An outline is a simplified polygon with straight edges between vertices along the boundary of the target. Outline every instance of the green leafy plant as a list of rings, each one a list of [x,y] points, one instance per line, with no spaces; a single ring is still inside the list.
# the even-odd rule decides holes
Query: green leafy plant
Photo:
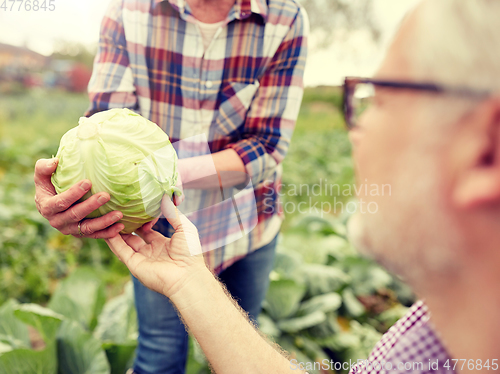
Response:
[[[50,301],[48,309],[36,304],[19,304],[14,300],[10,300],[0,307],[0,372],[7,374],[123,374],[131,364],[136,345],[137,329],[131,282],[127,285],[125,293],[104,303],[102,282],[92,269],[81,268],[72,273],[69,277],[62,281]],[[42,342],[42,349],[34,349],[34,341]],[[32,326],[31,334],[27,326]],[[29,337],[34,334],[37,339]]]
[[[399,300],[397,291],[405,290],[408,294],[407,288],[375,263],[359,256],[346,240],[344,221],[338,218],[323,218],[315,216],[307,216],[298,218],[289,230],[295,234],[284,235],[280,242],[269,290],[264,305],[264,311],[259,318],[261,330],[290,352],[298,362],[311,363],[306,369],[311,373],[323,373],[311,365],[315,362],[321,363],[323,359],[346,362],[367,357],[384,332],[406,312],[406,307],[400,303],[408,301],[406,292],[401,292],[403,297]],[[316,243],[313,250],[310,242]]]
[[[50,157],[58,148],[57,142],[89,105],[86,95],[32,91],[21,95],[3,97],[0,103],[0,249],[0,357],[14,350],[14,364],[26,369],[24,362],[33,364],[29,372],[50,373],[47,358],[64,368],[62,358],[54,359],[65,345],[64,358],[68,364],[83,359],[88,363],[94,357],[102,363],[103,351],[113,374],[123,374],[130,365],[137,338],[137,325],[131,285],[124,286],[130,278],[129,272],[110,251],[104,241],[80,239],[60,234],[37,212],[34,202],[33,167],[37,159]],[[313,362],[321,357],[342,361],[352,359],[366,358],[378,339],[404,312],[413,299],[412,291],[371,261],[361,258],[345,239],[344,217],[335,217],[335,212],[318,212],[310,214],[287,210],[274,271],[271,275],[271,293],[259,320],[261,329],[285,348],[300,362]],[[302,202],[321,208],[321,203],[348,202],[351,198],[348,192],[354,181],[353,163],[350,154],[351,148],[342,122],[340,90],[333,88],[307,88],[289,152],[284,162],[282,198],[291,207]],[[38,330],[15,316],[21,305],[11,297],[25,303],[38,303],[56,309],[61,320],[57,333],[62,337],[46,341]],[[194,340],[190,340],[187,374],[210,374],[201,350]],[[321,181],[338,185],[342,188],[332,194],[300,194],[300,186],[311,189]],[[278,289],[290,293],[290,302],[271,300]],[[62,330],[73,332],[79,343],[69,343],[70,337]],[[80,286],[66,284],[68,273]],[[88,353],[78,352],[78,346],[88,346]],[[55,306],[68,299],[68,306]],[[103,305],[103,293],[108,301]],[[76,272],[81,267],[89,269]]]
[[[3,97],[0,103],[0,226],[0,305],[10,298],[14,298],[24,303],[46,303],[56,287],[58,280],[64,278],[78,266],[89,266],[93,268],[106,285],[106,297],[111,297],[122,291],[124,283],[130,278],[128,270],[110,251],[104,241],[80,239],[63,235],[56,230],[37,212],[33,198],[35,191],[33,180],[33,169],[37,159],[50,157],[56,152],[59,139],[85,110],[88,105],[88,98],[84,95],[53,92],[46,93],[33,91],[23,95]]]
[[[94,218],[116,210],[123,212],[123,217],[119,222],[124,223],[123,233],[130,233],[144,224],[159,216],[161,200],[164,194],[182,193],[176,186],[177,178],[177,155],[166,133],[154,123],[127,109],[112,109],[94,114],[89,118],[81,117],[78,126],[68,131],[62,138],[57,155],[59,163],[55,172],[52,176],[52,183],[58,193],[64,192],[82,179],[90,179],[92,183],[91,190],[83,197],[83,201],[98,192],[106,192],[110,194],[110,200],[87,217]]]
[[[361,257],[345,238],[345,218],[307,216],[298,218],[280,238],[274,269],[271,274],[270,286],[263,307],[263,312],[258,319],[261,331],[290,353],[291,357],[304,365],[310,374],[324,374],[334,372],[318,367],[325,360],[342,363],[366,358],[386,330],[407,312],[407,306],[413,302],[411,291],[398,280],[372,261]],[[200,374],[208,372],[205,356],[195,353],[191,355],[187,373]],[[192,347],[197,348],[196,342],[192,342]]]

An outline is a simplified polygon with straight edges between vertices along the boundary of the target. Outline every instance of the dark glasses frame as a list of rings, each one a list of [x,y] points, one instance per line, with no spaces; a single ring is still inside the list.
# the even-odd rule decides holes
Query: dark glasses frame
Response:
[[[464,87],[454,87],[430,83],[421,83],[405,81],[400,81],[380,80],[367,78],[351,77],[346,77],[343,86],[343,109],[345,122],[348,130],[353,129],[356,125],[353,120],[354,109],[353,106],[353,99],[357,84],[372,84],[375,86],[398,89],[413,90],[439,94],[443,94],[481,99],[491,95],[491,91],[480,91],[474,90]]]

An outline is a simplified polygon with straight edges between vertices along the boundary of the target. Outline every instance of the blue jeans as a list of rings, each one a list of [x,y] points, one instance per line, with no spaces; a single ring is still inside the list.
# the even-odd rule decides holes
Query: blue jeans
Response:
[[[138,346],[133,370],[138,374],[184,374],[188,347],[188,335],[174,308],[167,297],[150,290],[133,277],[135,300],[138,318],[139,330]],[[251,319],[255,321],[261,310],[261,304],[265,297],[269,284],[269,275],[273,267],[277,236],[270,243],[251,253],[224,270],[219,276],[220,280],[224,283],[231,294],[248,314]]]

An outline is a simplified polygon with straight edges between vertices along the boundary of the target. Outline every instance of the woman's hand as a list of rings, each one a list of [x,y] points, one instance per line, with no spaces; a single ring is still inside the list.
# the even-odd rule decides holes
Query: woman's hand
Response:
[[[198,276],[200,272],[208,272],[203,259],[201,246],[196,228],[185,216],[180,213],[168,197],[164,197],[162,201],[162,212],[176,232],[170,239],[151,229],[154,224],[148,223],[136,231],[137,235],[126,234],[107,239],[106,241],[113,253],[128,267],[132,274],[147,287],[168,297],[172,297],[192,278]]]
[[[35,166],[34,180],[36,189],[35,202],[38,210],[42,216],[48,220],[51,225],[65,235],[72,235],[77,237],[106,238],[116,236],[125,226],[121,223],[115,223],[123,217],[122,212],[116,211],[110,212],[101,217],[92,219],[83,219],[88,215],[110,200],[110,195],[104,192],[96,194],[81,203],[75,203],[80,199],[91,189],[91,182],[88,180],[82,180],[63,193],[57,194],[54,187],[51,182],[51,177],[57,167],[58,161],[55,157],[54,159],[42,159],[38,160]]]

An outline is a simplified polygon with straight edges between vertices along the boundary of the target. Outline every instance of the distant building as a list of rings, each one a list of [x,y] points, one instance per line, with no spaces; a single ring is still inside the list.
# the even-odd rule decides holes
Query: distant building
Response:
[[[0,92],[13,92],[17,90],[28,89],[36,87],[51,88],[56,88],[74,92],[85,92],[89,80],[91,75],[91,69],[87,67],[83,64],[70,59],[63,59],[44,56],[25,47],[19,47],[0,43]]]
[[[50,61],[50,58],[33,51],[25,47],[19,47],[6,44],[0,43],[0,70],[8,69],[9,70],[20,70],[39,71],[46,67]]]

